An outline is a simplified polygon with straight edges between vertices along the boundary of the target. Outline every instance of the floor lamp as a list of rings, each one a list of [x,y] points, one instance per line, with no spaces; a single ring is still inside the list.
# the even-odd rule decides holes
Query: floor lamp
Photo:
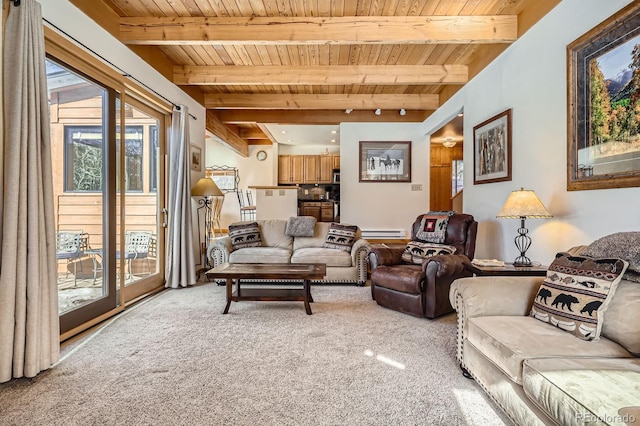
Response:
[[[206,248],[208,243],[212,240],[215,235],[215,231],[214,224],[217,224],[217,228],[220,229],[220,214],[224,198],[224,194],[210,177],[206,177],[200,179],[191,191],[192,197],[201,197],[198,201],[199,206],[197,210],[198,226],[198,238],[201,256],[205,253],[205,260],[204,264],[207,268],[210,266],[206,257]],[[204,225],[205,229],[203,233],[201,228],[200,215],[200,210],[204,210]],[[203,234],[206,236],[204,244],[201,239]]]
[[[518,234],[515,238],[515,245],[521,254],[513,262],[514,266],[532,266],[531,260],[526,256],[526,252],[531,244],[531,238],[527,235],[528,230],[525,226],[525,220],[528,218],[551,218],[552,216],[544,206],[533,190],[528,190],[522,189],[512,191],[501,210],[497,216],[499,218],[519,218],[522,222],[518,230]]]

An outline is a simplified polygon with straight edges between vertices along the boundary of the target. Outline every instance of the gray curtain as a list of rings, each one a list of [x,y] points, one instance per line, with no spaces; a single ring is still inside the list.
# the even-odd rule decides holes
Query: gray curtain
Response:
[[[40,4],[34,0],[23,0],[18,8],[11,3],[4,35],[4,53],[3,89],[4,93],[3,180],[0,202],[2,209],[2,224],[0,235],[0,383],[19,377],[33,377],[59,360],[59,333],[55,247],[55,232],[47,88],[46,84],[44,38]]]
[[[168,167],[169,171],[168,184],[168,226],[166,260],[166,280],[165,287],[170,288],[184,287],[195,284],[196,277],[191,198],[189,120],[188,108],[182,105],[174,108],[169,141]]]

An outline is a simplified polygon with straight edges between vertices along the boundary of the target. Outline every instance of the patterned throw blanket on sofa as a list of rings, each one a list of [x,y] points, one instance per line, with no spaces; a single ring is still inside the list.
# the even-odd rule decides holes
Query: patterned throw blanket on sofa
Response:
[[[416,234],[417,239],[428,242],[441,244],[445,242],[446,230],[448,225],[449,217],[455,213],[455,211],[432,211],[434,212],[429,212],[423,215],[421,220],[420,227]]]

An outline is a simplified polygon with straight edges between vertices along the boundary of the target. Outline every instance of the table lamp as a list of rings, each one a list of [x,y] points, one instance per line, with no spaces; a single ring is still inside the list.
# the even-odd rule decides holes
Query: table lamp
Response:
[[[527,235],[528,230],[525,226],[525,220],[528,218],[551,218],[552,216],[544,206],[533,190],[528,190],[522,189],[512,191],[502,208],[497,217],[500,218],[518,218],[522,221],[518,232],[518,236],[515,237],[515,244],[520,253],[513,263],[516,266],[532,266],[531,260],[526,256],[526,252],[531,244],[531,238]]]
[[[210,177],[204,177],[198,181],[191,191],[192,196],[203,197],[197,201],[200,206],[198,208],[198,233],[200,250],[203,251],[203,245],[201,239],[200,210],[204,208],[204,221],[206,240],[207,244],[212,237],[213,222],[217,222],[220,229],[219,216],[224,198],[224,194]]]

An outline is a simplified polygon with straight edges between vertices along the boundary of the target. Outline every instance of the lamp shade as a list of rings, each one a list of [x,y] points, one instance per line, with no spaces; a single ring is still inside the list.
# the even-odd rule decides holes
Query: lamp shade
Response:
[[[523,188],[512,191],[502,208],[497,217],[500,218],[549,218],[553,217],[544,206],[533,190],[526,190]]]
[[[207,177],[204,177],[199,180],[196,185],[192,188],[191,193],[192,196],[224,196],[224,194],[212,179]]]

